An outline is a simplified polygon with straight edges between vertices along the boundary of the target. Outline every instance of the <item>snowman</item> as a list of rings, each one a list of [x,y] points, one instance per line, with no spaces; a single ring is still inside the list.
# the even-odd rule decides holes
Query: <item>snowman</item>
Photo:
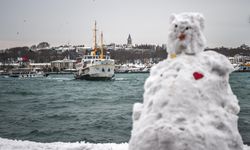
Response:
[[[204,51],[205,43],[205,39],[202,32],[204,28],[204,17],[198,13],[181,13],[183,14],[173,15],[170,18],[170,26],[168,38],[168,59],[160,62],[151,69],[150,75],[146,81],[144,87],[143,103],[135,103],[133,109],[133,127],[131,137],[129,143],[129,150],[239,150],[243,149],[243,143],[237,127],[238,115],[240,109],[237,98],[232,91],[229,82],[229,74],[233,71],[233,67],[226,57],[213,51]]]

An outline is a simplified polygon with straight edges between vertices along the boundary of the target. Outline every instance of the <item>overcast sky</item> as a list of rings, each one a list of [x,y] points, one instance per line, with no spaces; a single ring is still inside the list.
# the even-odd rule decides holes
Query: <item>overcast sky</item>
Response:
[[[119,44],[125,44],[128,36],[130,33],[134,44],[165,44],[167,40],[167,36],[169,24],[169,17],[171,13],[190,12],[201,12],[205,17],[205,35],[207,39],[207,46],[210,47],[224,46],[229,47],[235,47],[244,43],[250,45],[250,0],[169,0],[0,0],[0,49],[16,46],[30,46],[46,40],[52,46],[57,46],[67,44],[75,45],[84,44],[88,46],[92,46],[92,30],[95,20],[97,21],[98,29],[104,33],[104,42],[108,44],[113,42]]]

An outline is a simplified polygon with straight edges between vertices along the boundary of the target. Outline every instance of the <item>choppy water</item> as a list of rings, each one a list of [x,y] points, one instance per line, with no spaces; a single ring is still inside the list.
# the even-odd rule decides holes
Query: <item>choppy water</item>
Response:
[[[96,143],[116,142],[114,143],[128,142],[132,124],[131,118],[132,112],[132,107],[135,102],[141,102],[142,100],[144,82],[149,74],[116,74],[116,81],[82,81],[74,80],[72,75],[54,75],[47,78],[17,79],[0,77],[0,137],[14,139],[29,140],[43,142],[47,142],[62,141],[66,142],[85,141]],[[239,128],[242,136],[245,143],[250,143],[250,79],[250,73],[232,73],[230,81],[233,91],[237,95],[240,102],[241,110],[239,122]]]
[[[238,101],[239,99],[239,104],[241,108],[239,116],[238,127],[241,134],[244,142],[249,145],[250,145],[250,73],[232,73],[230,77],[230,84],[233,91],[236,96],[237,94]]]

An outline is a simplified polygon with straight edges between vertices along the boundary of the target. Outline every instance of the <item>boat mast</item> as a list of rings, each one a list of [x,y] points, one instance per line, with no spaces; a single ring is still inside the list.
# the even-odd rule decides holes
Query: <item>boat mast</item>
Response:
[[[102,60],[104,56],[103,53],[103,32],[101,32],[101,53],[100,57]]]
[[[97,30],[97,24],[95,20],[95,23],[93,31],[93,39],[94,37],[93,44],[93,50],[92,53],[93,51],[92,55],[96,55],[97,47],[97,34],[96,36]]]

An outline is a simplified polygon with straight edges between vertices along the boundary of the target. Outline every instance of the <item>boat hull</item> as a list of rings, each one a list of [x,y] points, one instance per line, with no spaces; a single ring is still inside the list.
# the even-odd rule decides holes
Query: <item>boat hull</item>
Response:
[[[18,78],[41,78],[46,77],[50,74],[45,73],[47,74],[9,74],[9,77]]]
[[[95,77],[88,75],[75,75],[75,79],[82,80],[98,81],[104,81],[111,80],[114,78],[112,77],[103,77],[93,76]]]

